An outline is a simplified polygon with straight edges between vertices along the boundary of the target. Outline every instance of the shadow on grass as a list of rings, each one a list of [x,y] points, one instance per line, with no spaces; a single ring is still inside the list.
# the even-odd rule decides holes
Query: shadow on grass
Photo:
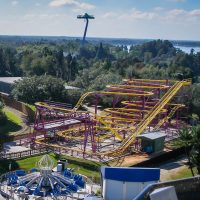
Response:
[[[0,126],[0,135],[9,135],[9,133],[14,132],[16,132],[22,129],[22,126],[19,125],[10,120],[8,120],[6,124],[2,126]]]
[[[1,174],[5,173],[9,171],[9,166],[11,163],[11,171],[18,169],[19,169],[19,167],[18,163],[14,160],[0,160],[0,174]]]

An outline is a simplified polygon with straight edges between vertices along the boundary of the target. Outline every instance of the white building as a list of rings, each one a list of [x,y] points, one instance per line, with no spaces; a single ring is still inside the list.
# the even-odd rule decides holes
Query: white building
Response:
[[[136,197],[138,193],[140,193],[147,185],[158,182],[160,178],[160,169],[156,168],[137,168],[127,167],[123,168],[119,167],[102,167],[101,169],[102,181],[102,195],[104,200],[133,200],[135,196]]]

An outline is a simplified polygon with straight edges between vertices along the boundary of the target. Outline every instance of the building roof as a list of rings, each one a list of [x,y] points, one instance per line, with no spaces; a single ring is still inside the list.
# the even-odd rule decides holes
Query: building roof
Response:
[[[125,167],[101,167],[101,173],[103,178],[106,179],[118,181],[133,182],[143,182],[158,181],[160,178],[160,169],[158,168],[143,168]]]
[[[154,140],[165,137],[166,135],[166,134],[159,132],[153,132],[149,133],[143,134],[139,136],[136,137],[139,138],[145,138],[150,140]]]
[[[63,120],[55,122],[50,123],[46,123],[44,126],[44,129],[53,129],[58,128],[62,126],[65,126],[77,124],[81,122],[81,121],[75,119],[71,119],[69,120],[64,120],[63,122]]]
[[[64,86],[66,90],[76,90],[80,89],[80,88],[72,86],[69,86],[65,84]]]
[[[12,84],[16,81],[21,79],[23,77],[0,77],[0,82],[2,82]]]

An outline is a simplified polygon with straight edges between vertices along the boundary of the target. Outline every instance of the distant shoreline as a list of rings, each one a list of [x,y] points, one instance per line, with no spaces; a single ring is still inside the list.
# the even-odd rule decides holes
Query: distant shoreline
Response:
[[[0,42],[26,42],[33,42],[48,41],[57,42],[55,41],[72,40],[82,40],[82,37],[62,36],[35,36],[7,35],[0,35]],[[109,44],[114,45],[126,45],[128,46],[135,45],[133,46],[138,45],[151,41],[155,40],[157,39],[140,39],[120,38],[105,38],[93,37],[89,37],[86,40],[95,44],[101,43],[100,42]],[[190,53],[190,51],[192,48],[196,51],[194,52],[200,52],[200,41],[188,40],[169,40],[176,48],[180,48],[182,50],[187,53]]]
[[[30,38],[35,38],[42,39],[46,38],[51,39],[68,39],[66,40],[73,39],[82,39],[82,36],[56,36],[34,35],[0,35],[0,38],[7,37]],[[109,41],[110,40],[114,40],[133,41],[148,41],[157,40],[161,38],[126,38],[104,37],[87,37],[88,40],[105,40]],[[186,40],[178,39],[160,39],[163,40],[168,40],[174,42],[196,42],[200,43],[200,40],[192,40],[184,39]]]

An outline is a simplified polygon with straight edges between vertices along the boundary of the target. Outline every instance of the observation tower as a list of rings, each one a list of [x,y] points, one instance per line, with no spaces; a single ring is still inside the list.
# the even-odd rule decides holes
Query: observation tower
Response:
[[[96,18],[92,15],[90,15],[86,13],[83,15],[79,15],[78,14],[77,19],[83,19],[87,22],[86,23],[85,29],[82,42],[82,45],[84,45],[87,32],[89,21],[89,19],[94,19]]]

